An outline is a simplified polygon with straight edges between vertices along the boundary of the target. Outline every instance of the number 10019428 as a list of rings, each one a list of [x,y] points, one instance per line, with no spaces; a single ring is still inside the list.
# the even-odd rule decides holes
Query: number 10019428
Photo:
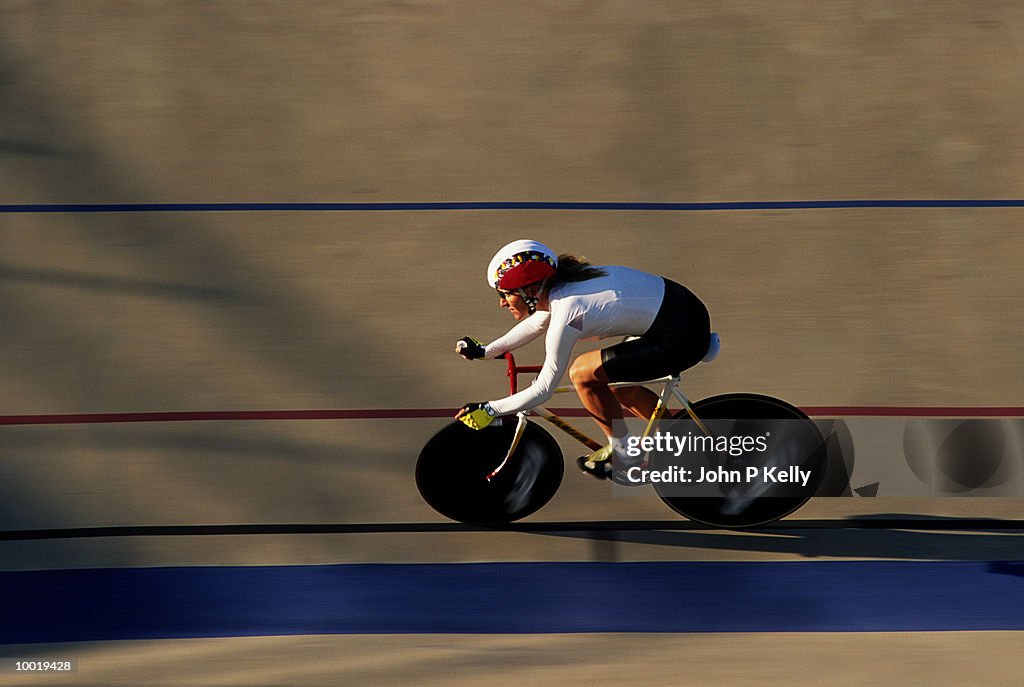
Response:
[[[29,673],[76,672],[76,666],[74,661],[66,660],[17,660],[10,664],[6,665],[8,670],[2,672]]]

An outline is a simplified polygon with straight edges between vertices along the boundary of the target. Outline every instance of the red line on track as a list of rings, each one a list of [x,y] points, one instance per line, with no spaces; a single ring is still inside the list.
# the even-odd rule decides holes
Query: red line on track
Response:
[[[65,414],[13,415],[0,416],[0,425],[81,424],[151,422],[237,421],[296,420],[365,419],[396,419],[450,417],[455,414],[456,409],[361,409],[337,410],[325,409],[321,410],[251,410],[229,411],[193,411]]]
[[[931,407],[909,406],[903,407],[893,406],[869,407],[824,406],[820,407],[806,407],[802,408],[807,414],[813,417],[853,417],[857,416],[868,417],[951,417],[968,418],[991,417],[1024,417],[1024,407]]]
[[[190,411],[13,415],[0,415],[0,425],[50,425],[161,422],[313,420],[389,419],[451,418],[457,410],[442,408],[397,408],[391,409],[254,410],[222,411]],[[802,408],[811,417],[835,418],[854,417],[1024,417],[1024,407],[900,407],[822,406]],[[551,409],[564,417],[587,417],[587,411],[578,408]]]

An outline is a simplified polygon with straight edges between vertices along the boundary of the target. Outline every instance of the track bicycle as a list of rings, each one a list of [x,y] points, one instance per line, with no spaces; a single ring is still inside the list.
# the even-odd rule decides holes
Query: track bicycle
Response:
[[[730,451],[712,450],[694,454],[702,474],[723,476],[751,474],[781,476],[783,467],[809,476],[807,484],[775,483],[765,479],[705,484],[699,489],[671,487],[662,482],[652,483],[659,498],[675,512],[698,523],[721,528],[748,528],[769,524],[792,514],[812,497],[824,477],[827,449],[819,428],[803,411],[780,399],[755,393],[728,393],[690,402],[680,388],[681,374],[644,382],[616,383],[610,386],[661,385],[657,406],[640,439],[655,437],[667,416],[692,428],[687,434],[692,437],[723,437],[726,432],[766,426],[783,435],[772,442],[771,450],[751,461],[749,454],[738,460]],[[603,446],[546,407],[536,407],[512,417],[499,418],[484,430],[474,430],[455,420],[436,433],[422,449],[416,465],[416,483],[422,497],[435,511],[458,522],[492,525],[508,524],[537,512],[555,496],[564,474],[563,452],[554,437],[532,418],[539,417],[593,451]],[[511,353],[505,355],[511,395],[518,391],[518,375],[540,373],[541,366],[519,366]],[[666,476],[663,468],[680,469],[666,464],[660,454],[646,455],[645,469]],[[713,360],[721,344],[715,333],[706,361]],[[669,410],[670,398],[679,402],[683,408],[674,412]],[[575,387],[565,386],[555,392],[572,392]]]

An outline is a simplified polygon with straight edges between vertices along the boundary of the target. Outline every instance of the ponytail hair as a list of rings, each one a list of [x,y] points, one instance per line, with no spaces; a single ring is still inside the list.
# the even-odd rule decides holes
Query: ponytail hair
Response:
[[[552,285],[564,283],[587,281],[598,277],[607,276],[607,272],[597,267],[592,266],[585,258],[567,254],[558,255],[558,262],[556,271],[552,279]]]

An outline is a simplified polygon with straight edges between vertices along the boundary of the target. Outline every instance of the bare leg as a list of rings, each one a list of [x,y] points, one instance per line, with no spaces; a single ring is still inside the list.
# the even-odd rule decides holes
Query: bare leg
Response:
[[[569,375],[583,405],[594,419],[606,436],[613,437],[612,422],[623,419],[622,408],[616,396],[608,386],[608,381],[602,367],[601,353],[598,349],[580,355],[571,366]]]
[[[570,377],[584,406],[607,436],[615,436],[612,427],[612,422],[623,418],[622,406],[626,407],[634,414],[640,417],[647,418],[653,414],[658,398],[655,393],[642,387],[629,387],[618,389],[611,389],[608,385],[609,381],[603,369],[600,350],[595,350],[581,355],[574,362],[569,372]]]
[[[636,386],[632,387],[612,388],[612,391],[621,404],[636,416],[648,420],[653,414],[659,397],[656,393],[644,387]]]

